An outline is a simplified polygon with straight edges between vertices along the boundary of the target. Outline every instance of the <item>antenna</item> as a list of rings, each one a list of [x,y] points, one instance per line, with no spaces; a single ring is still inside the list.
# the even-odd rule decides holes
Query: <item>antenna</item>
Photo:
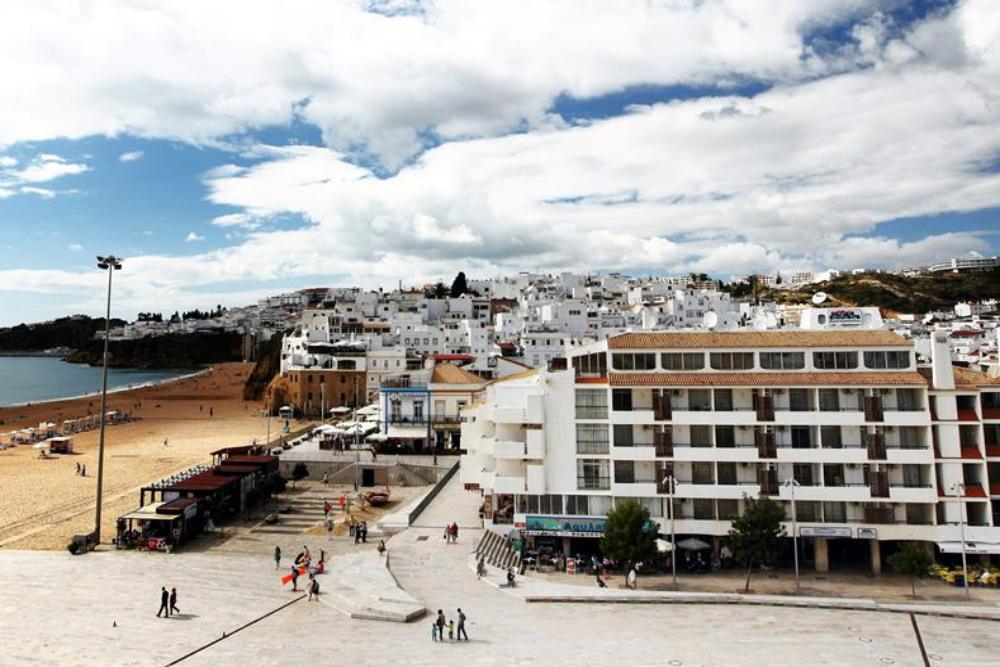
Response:
[[[811,300],[814,305],[819,305],[823,303],[828,299],[828,295],[824,292],[821,291],[816,293],[812,296]]]

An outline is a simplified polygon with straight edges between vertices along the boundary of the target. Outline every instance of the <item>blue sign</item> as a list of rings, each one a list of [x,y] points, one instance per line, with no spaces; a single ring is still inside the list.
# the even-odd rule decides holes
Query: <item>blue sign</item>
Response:
[[[525,522],[525,534],[530,535],[545,535],[575,537],[599,537],[603,535],[605,518],[589,517],[541,516],[527,515]]]

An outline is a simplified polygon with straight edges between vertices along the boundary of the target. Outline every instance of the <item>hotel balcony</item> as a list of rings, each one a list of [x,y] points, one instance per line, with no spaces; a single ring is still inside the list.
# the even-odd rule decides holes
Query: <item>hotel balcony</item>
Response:
[[[615,446],[611,447],[611,454],[613,459],[618,460],[649,461],[654,461],[657,455],[656,450],[652,443],[636,443],[631,446]]]
[[[540,430],[530,430],[525,432],[525,440],[516,440],[494,439],[494,457],[502,459],[544,459],[544,432]]]
[[[645,481],[623,482],[613,481],[611,485],[611,491],[614,496],[627,497],[636,497],[655,496],[657,493],[657,484],[654,480]]]
[[[730,447],[714,447],[694,446],[682,443],[674,443],[673,458],[677,461],[707,461],[730,462],[754,462],[758,460],[758,451],[755,445],[747,444]]]
[[[937,492],[931,484],[925,485],[891,485],[889,491],[889,498],[892,502],[907,503],[933,503],[938,502]]]
[[[612,424],[633,425],[650,425],[654,423],[654,411],[650,408],[644,409],[635,409],[628,411],[613,410],[609,414],[609,420]]]

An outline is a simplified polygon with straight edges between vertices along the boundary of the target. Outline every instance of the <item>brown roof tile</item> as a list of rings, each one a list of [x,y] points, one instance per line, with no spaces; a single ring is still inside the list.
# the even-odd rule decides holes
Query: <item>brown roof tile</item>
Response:
[[[826,331],[782,330],[775,331],[699,332],[649,332],[621,334],[608,339],[608,349],[689,349],[708,348],[731,349],[766,348],[911,347],[909,341],[887,330],[847,331]]]
[[[434,366],[430,382],[437,384],[484,384],[487,382],[483,378],[449,363],[439,363]]]
[[[953,367],[953,376],[956,390],[974,390],[987,387],[1000,387],[1000,378],[990,376],[982,372],[971,369],[960,367]],[[919,372],[924,378],[926,384],[932,388],[932,369],[928,367],[920,367]]]
[[[707,373],[664,373],[610,372],[610,386],[688,386],[749,387],[826,386],[922,386],[927,383],[918,372],[729,372]]]

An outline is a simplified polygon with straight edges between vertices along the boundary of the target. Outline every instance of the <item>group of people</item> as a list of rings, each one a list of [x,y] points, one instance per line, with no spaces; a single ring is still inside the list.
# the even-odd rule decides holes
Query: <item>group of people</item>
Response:
[[[177,592],[175,587],[168,592],[166,588],[161,586],[161,604],[156,616],[160,618],[162,613],[164,618],[169,618],[171,613],[179,615],[180,611],[177,605]]]
[[[86,468],[85,464],[82,464],[76,461],[76,475],[86,477]]]
[[[367,521],[363,520],[359,523],[356,523],[352,515],[349,530],[349,534],[354,537],[355,544],[367,542],[367,536],[368,532]]]
[[[468,641],[469,639],[465,628],[466,616],[460,607],[457,610],[457,634],[455,619],[447,620],[442,610],[438,609],[436,618],[432,623],[432,641],[439,642],[445,641],[445,631],[447,627],[447,637],[448,641],[463,640]]]
[[[459,528],[456,521],[451,524],[446,526],[444,532],[443,538],[445,539],[446,543],[452,544],[457,542],[459,530]]]

